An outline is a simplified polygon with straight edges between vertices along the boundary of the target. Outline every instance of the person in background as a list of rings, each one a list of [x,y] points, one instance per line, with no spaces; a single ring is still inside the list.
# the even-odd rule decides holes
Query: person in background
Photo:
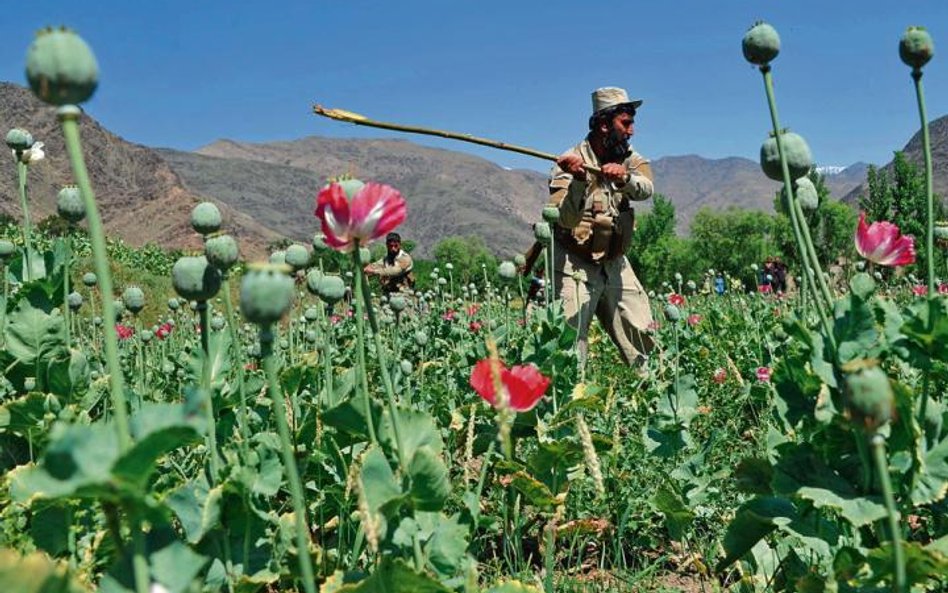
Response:
[[[387,252],[384,257],[375,262],[368,264],[364,267],[364,273],[368,276],[375,276],[379,279],[383,293],[387,295],[397,292],[410,292],[414,286],[414,277],[412,273],[413,261],[410,255],[402,249],[401,236],[395,232],[387,234],[386,243]]]
[[[723,295],[726,289],[725,280],[722,273],[718,272],[714,279],[714,290],[717,295]]]

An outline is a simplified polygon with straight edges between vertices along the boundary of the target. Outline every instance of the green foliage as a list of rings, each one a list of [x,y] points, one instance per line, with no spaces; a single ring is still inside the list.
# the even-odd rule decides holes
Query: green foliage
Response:
[[[454,267],[452,272],[456,281],[466,284],[473,282],[479,285],[483,284],[485,273],[493,277],[498,263],[496,258],[481,238],[476,236],[455,236],[442,239],[435,247],[433,252],[439,265],[443,265],[450,262]]]

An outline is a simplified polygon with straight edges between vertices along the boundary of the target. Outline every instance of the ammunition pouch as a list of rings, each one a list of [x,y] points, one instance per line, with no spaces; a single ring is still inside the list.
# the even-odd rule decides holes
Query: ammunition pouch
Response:
[[[634,223],[633,211],[629,209],[614,217],[602,213],[584,217],[574,228],[568,229],[557,226],[555,230],[556,242],[568,252],[592,263],[601,263],[624,255],[630,246]]]

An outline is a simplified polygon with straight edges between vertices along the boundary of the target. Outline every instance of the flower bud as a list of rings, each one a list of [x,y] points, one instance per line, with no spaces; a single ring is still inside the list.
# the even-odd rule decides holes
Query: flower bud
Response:
[[[97,88],[98,80],[98,65],[92,50],[80,36],[65,27],[57,29],[48,28],[40,31],[27,50],[26,75],[33,93],[44,102],[57,106],[81,104],[90,98]]]
[[[15,151],[23,151],[28,149],[33,145],[34,141],[31,133],[21,128],[11,128],[6,135],[6,143],[8,147]]]
[[[57,211],[59,216],[70,223],[78,223],[86,217],[85,205],[78,187],[74,185],[67,185],[60,190],[57,195]]]
[[[326,236],[321,232],[317,232],[314,236],[312,240],[312,244],[315,252],[319,254],[331,252],[333,248],[327,244],[325,240]]]
[[[816,211],[819,206],[819,197],[818,192],[814,184],[807,176],[803,176],[794,181],[794,191],[796,198],[800,204],[801,208],[805,211],[810,212]]]
[[[791,179],[798,179],[808,174],[813,164],[812,154],[805,140],[797,134],[784,130],[780,134],[781,143],[788,166]],[[776,138],[772,136],[766,139],[760,148],[760,161],[761,167],[767,177],[777,181],[783,181],[782,168]]]
[[[554,206],[545,206],[542,211],[542,216],[543,220],[551,225],[557,222],[560,216],[560,212],[558,208]]]
[[[230,234],[220,234],[208,238],[205,243],[205,256],[210,264],[223,272],[227,272],[239,259],[239,250],[236,240]]]
[[[210,322],[210,326],[212,330],[217,331],[222,330],[225,326],[225,321],[223,317],[219,315],[215,315]]]
[[[267,325],[277,322],[290,308],[295,293],[293,279],[287,274],[288,270],[285,266],[266,264],[254,266],[244,276],[241,283],[240,300],[241,311],[247,320],[258,325]]]
[[[742,40],[742,51],[745,58],[748,62],[760,66],[766,65],[778,56],[780,48],[780,39],[776,30],[770,25],[764,22],[758,22],[747,31]]]
[[[82,279],[82,283],[87,287],[92,288],[90,287],[96,286],[97,282],[97,275],[93,272],[88,272],[83,275]]]
[[[428,335],[423,331],[419,330],[414,333],[414,339],[415,343],[419,346],[425,346],[428,342]]]
[[[132,314],[136,315],[144,308],[145,302],[145,298],[142,289],[136,286],[131,286],[126,288],[122,295],[122,299],[126,307]]]
[[[193,229],[197,232],[203,235],[208,235],[219,230],[222,223],[222,219],[220,211],[216,205],[210,202],[201,202],[193,208],[191,215],[191,224]]]
[[[172,271],[172,283],[178,295],[187,300],[206,301],[214,297],[220,289],[222,280],[221,272],[218,268],[211,266],[205,256],[187,256],[179,259],[174,265]]]
[[[400,369],[404,375],[408,375],[412,373],[413,367],[412,363],[408,360],[402,359],[399,364],[400,365]]]
[[[389,305],[393,311],[397,313],[402,311],[406,309],[408,304],[407,300],[404,296],[400,295],[392,295],[389,301]]]
[[[919,69],[925,65],[934,56],[934,47],[932,39],[929,33],[922,27],[913,26],[908,28],[901,38],[899,44],[899,54],[901,61],[914,69]]]
[[[67,305],[72,311],[76,311],[82,307],[84,301],[82,296],[80,293],[73,291],[67,297]]]
[[[310,255],[306,247],[300,244],[292,244],[286,249],[285,262],[292,267],[294,271],[306,268],[310,262]]]
[[[537,241],[547,243],[552,237],[552,231],[550,225],[546,222],[539,222],[534,225],[534,235]]]
[[[142,342],[147,344],[154,338],[154,334],[151,330],[145,329],[140,332],[139,336]]]
[[[681,313],[680,309],[676,306],[672,304],[667,304],[664,311],[666,317],[669,321],[678,322],[681,318]]]
[[[268,263],[275,265],[286,265],[286,252],[283,250],[279,250],[274,252],[270,255],[268,259]]]
[[[871,431],[886,423],[893,417],[895,404],[893,391],[888,378],[882,369],[876,366],[859,370],[854,373],[848,375],[846,379],[847,409],[853,421]]]

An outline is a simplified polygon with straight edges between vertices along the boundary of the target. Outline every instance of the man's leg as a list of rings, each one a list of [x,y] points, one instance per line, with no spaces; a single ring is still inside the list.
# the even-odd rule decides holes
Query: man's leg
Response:
[[[578,357],[581,366],[585,364],[588,350],[588,332],[593,313],[603,291],[603,276],[599,266],[588,264],[561,248],[555,251],[554,295],[561,300],[563,311],[569,325],[578,331],[577,341]]]
[[[654,346],[654,342],[647,330],[653,319],[647,295],[627,260],[622,256],[605,265],[606,285],[596,311],[604,329],[618,348],[623,359],[630,366],[640,366]]]

